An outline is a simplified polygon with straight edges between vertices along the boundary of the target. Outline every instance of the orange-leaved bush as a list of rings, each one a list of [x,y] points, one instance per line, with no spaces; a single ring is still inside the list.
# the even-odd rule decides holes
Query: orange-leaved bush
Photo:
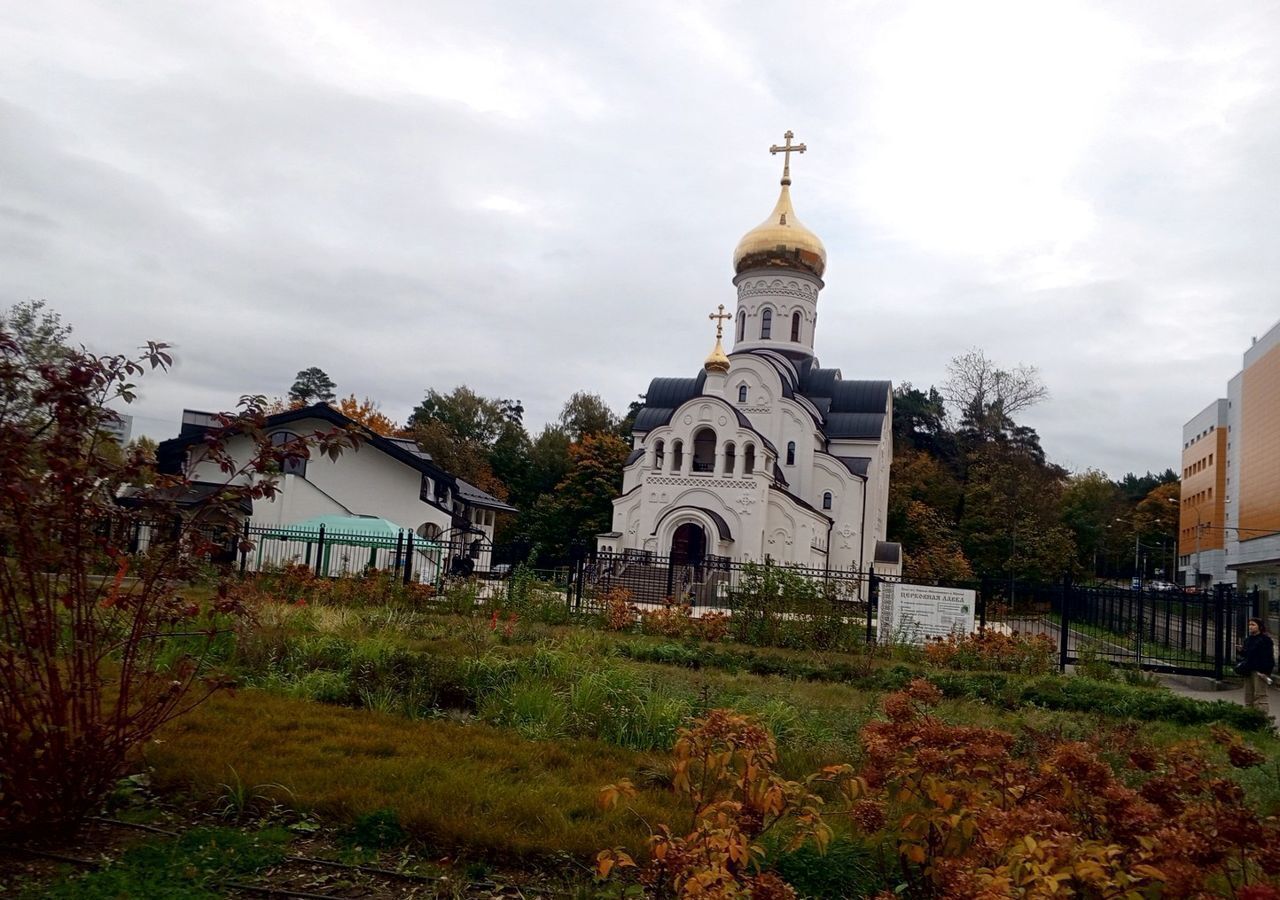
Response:
[[[927,642],[924,647],[925,660],[935,666],[954,669],[1006,671],[1037,675],[1051,671],[1055,665],[1056,644],[1045,634],[1005,634],[992,627],[982,632],[968,635],[953,635]]]
[[[1213,763],[1197,741],[1180,744],[1159,754],[1141,745],[1131,746],[1123,780],[1103,758],[1098,744],[1040,737],[1031,756],[1014,753],[1015,737],[999,730],[951,725],[927,713],[941,698],[936,688],[918,679],[905,690],[883,699],[884,720],[870,723],[862,729],[867,759],[859,775],[888,810],[887,831],[896,839],[907,895],[967,898],[1047,896],[1138,897],[1160,889],[1164,896],[1235,896],[1246,885],[1275,887],[1280,870],[1280,827],[1274,819],[1262,820],[1246,803],[1242,787]],[[1251,764],[1256,757],[1238,747],[1232,759]],[[1230,749],[1240,741],[1224,731],[1220,738]]]
[[[832,835],[820,812],[823,800],[811,790],[817,782],[833,783],[848,800],[855,799],[861,789],[848,766],[833,766],[799,781],[787,780],[776,772],[778,759],[775,740],[764,726],[731,710],[715,709],[691,727],[682,730],[674,748],[673,788],[689,799],[692,809],[689,829],[681,836],[665,824],[658,825],[649,842],[649,860],[639,868],[639,881],[658,896],[713,898],[794,898],[796,893],[774,873],[760,871],[759,864],[765,853],[760,838],[771,832],[779,833],[790,850],[810,840],[823,850]],[[606,877],[620,867],[636,867],[634,860],[621,847],[602,851],[597,858],[599,875]],[[601,804],[608,809],[635,792],[626,780],[602,789]]]

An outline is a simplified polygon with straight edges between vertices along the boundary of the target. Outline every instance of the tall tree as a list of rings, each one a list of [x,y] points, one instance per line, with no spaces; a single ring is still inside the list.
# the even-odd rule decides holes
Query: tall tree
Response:
[[[1078,553],[1077,560],[1082,570],[1096,576],[1101,574],[1107,560],[1114,556],[1118,533],[1115,523],[1128,509],[1120,489],[1103,473],[1096,470],[1088,470],[1070,477],[1062,492],[1061,511],[1062,521],[1073,533]]]
[[[344,415],[368,428],[377,434],[384,436],[392,436],[400,430],[396,423],[380,411],[380,405],[366,396],[363,401],[358,400],[354,393],[338,401],[338,409]]]
[[[335,384],[329,376],[321,369],[317,367],[310,367],[298,372],[294,382],[289,391],[289,399],[299,406],[307,405],[316,402],[329,402],[335,399]]]
[[[947,378],[940,391],[942,397],[952,405],[964,423],[985,437],[1007,432],[1012,426],[1015,415],[1046,399],[1049,395],[1036,367],[1020,364],[1011,369],[1003,369],[977,347],[953,358],[947,367]]]
[[[6,378],[0,385],[0,411],[14,417],[34,416],[39,405],[31,385],[37,383],[39,370],[43,366],[60,364],[71,357],[73,352],[68,343],[72,328],[62,322],[60,315],[48,308],[45,300],[19,302],[0,315],[0,329],[14,345],[14,352],[10,365],[21,368],[21,377]]]
[[[585,436],[607,432],[614,432],[618,427],[619,419],[599,395],[579,390],[572,395],[561,410],[559,421],[560,425],[569,435],[573,441],[581,441]]]
[[[528,440],[522,425],[523,407],[518,400],[484,398],[466,386],[458,386],[446,395],[431,388],[410,416],[407,431],[443,468],[501,499],[509,498],[513,489],[518,489],[523,470]]]
[[[612,517],[612,504],[630,448],[628,442],[610,432],[587,435],[569,447],[571,468],[557,485],[553,496],[545,498],[531,523],[531,537],[546,555],[563,556],[573,541],[589,544],[596,534],[609,530]]]

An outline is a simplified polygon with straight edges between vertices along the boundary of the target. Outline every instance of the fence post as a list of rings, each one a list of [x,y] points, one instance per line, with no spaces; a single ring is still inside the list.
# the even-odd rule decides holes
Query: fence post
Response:
[[[322,570],[325,553],[325,524],[320,524],[318,532],[318,547],[316,559],[316,575],[319,576],[325,574]]]
[[[245,573],[247,568],[247,557],[249,541],[250,527],[250,521],[247,517],[244,523],[243,534],[240,546],[240,565],[239,569],[242,577]]]
[[[571,554],[568,570],[566,588],[566,609],[571,613],[573,609],[574,587],[575,577],[581,577],[577,571],[578,562]]]
[[[873,565],[869,565],[864,575],[867,583],[867,608],[866,631],[866,641],[869,645],[875,642],[872,621],[873,610],[878,602],[879,586],[874,571]]]
[[[1221,680],[1224,673],[1224,656],[1227,651],[1224,630],[1226,623],[1224,585],[1215,585],[1213,598],[1214,610],[1214,630],[1215,634],[1214,647],[1214,680]]]
[[[979,634],[985,634],[986,617],[987,593],[988,578],[984,577],[979,587],[979,594],[977,602],[977,609],[979,616]]]
[[[406,530],[405,535],[405,548],[403,578],[402,584],[407,585],[411,582],[413,563],[414,541],[414,534],[412,530]]]
[[[1144,635],[1145,599],[1145,592],[1140,589],[1134,592],[1135,596],[1134,600],[1137,605],[1135,650],[1136,656],[1136,666],[1140,671],[1142,663],[1142,644]]]
[[[403,555],[404,535],[402,530],[397,530],[397,541],[394,560],[394,571],[395,575],[400,574],[401,566],[407,562],[407,558]]]
[[[1070,618],[1070,607],[1073,594],[1069,580],[1064,580],[1061,588],[1060,617],[1059,662],[1061,672],[1065,672],[1065,668],[1068,663],[1069,653]]]

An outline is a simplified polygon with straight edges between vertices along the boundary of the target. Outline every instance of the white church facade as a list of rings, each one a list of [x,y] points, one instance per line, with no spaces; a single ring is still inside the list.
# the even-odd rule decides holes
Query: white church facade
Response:
[[[902,548],[885,540],[892,447],[892,387],[889,381],[845,381],[839,369],[821,367],[814,353],[819,296],[827,257],[822,242],[796,219],[790,195],[789,155],[804,150],[787,132],[785,145],[770,148],[785,157],[780,197],[768,219],[743,237],[734,252],[736,311],[731,318],[720,305],[715,348],[696,377],[653,379],[633,427],[633,450],[625,467],[621,493],[613,502],[612,531],[596,536],[599,552],[673,557],[676,562],[700,566],[708,558],[788,564],[826,570],[875,568],[883,574],[899,574]],[[732,352],[722,350],[722,322],[733,320]]]

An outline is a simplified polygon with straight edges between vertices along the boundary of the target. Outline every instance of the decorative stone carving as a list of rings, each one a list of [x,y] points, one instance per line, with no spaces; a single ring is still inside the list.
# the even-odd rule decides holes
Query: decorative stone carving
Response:
[[[753,490],[756,486],[753,481],[735,480],[708,475],[697,477],[652,476],[647,479],[647,485],[666,485],[678,487],[709,487],[712,481],[717,489]]]
[[[759,296],[784,296],[807,301],[813,301],[816,295],[812,288],[807,285],[789,286],[783,286],[780,280],[771,285],[763,281],[758,282],[744,282],[739,288],[739,298],[745,298]],[[794,281],[790,285],[797,285]]]

